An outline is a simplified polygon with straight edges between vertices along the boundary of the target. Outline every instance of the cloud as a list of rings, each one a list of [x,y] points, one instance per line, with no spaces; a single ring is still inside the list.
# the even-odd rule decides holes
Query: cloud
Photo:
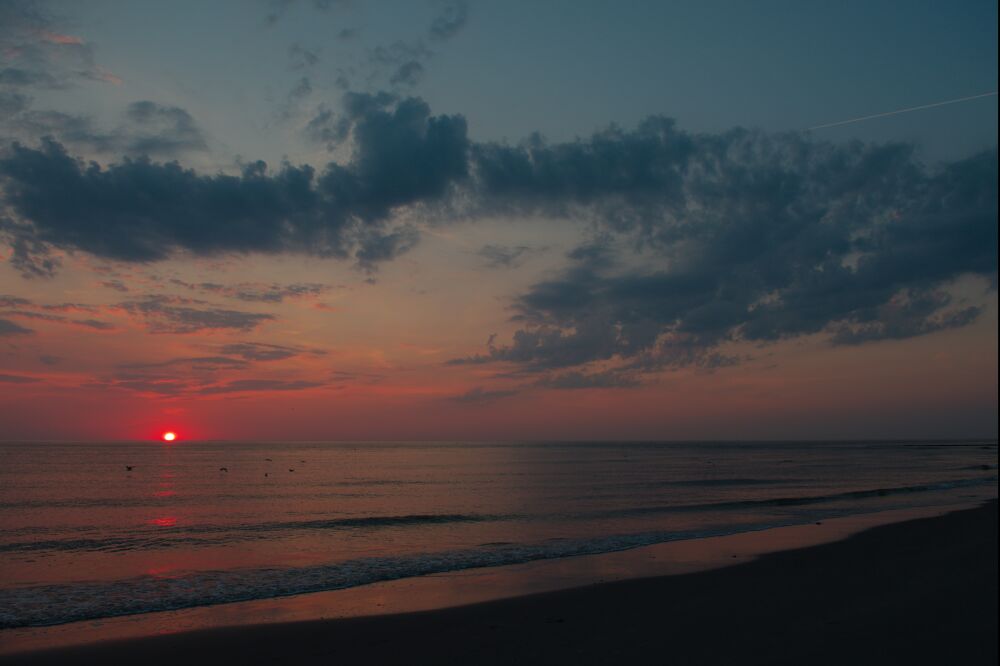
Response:
[[[86,328],[94,330],[112,330],[116,328],[111,324],[94,318],[78,319],[52,313],[57,312],[93,313],[96,309],[89,306],[74,303],[50,304],[39,304],[29,299],[13,296],[0,295],[0,307],[4,316],[42,321]],[[30,329],[21,329],[27,331]]]
[[[272,361],[283,360],[307,354],[319,357],[326,353],[321,350],[315,350],[274,344],[241,342],[225,345],[220,348],[221,353],[231,356],[237,356],[247,361]]]
[[[371,71],[368,76],[369,82],[379,78],[387,81],[391,87],[413,87],[420,81],[426,70],[426,63],[434,56],[434,52],[427,48],[423,38],[417,38],[410,41],[397,41],[387,46],[377,46],[369,52],[368,66]],[[446,0],[438,3],[440,10],[432,19],[426,34],[426,39],[440,44],[453,38],[464,28],[468,20],[468,3],[464,0]]]
[[[31,329],[25,328],[14,322],[0,318],[0,337],[3,337],[15,335],[29,335],[35,332]]]
[[[109,323],[94,319],[74,319],[60,315],[22,310],[8,310],[3,313],[7,316],[20,317],[76,326],[98,330],[112,330],[116,327]]]
[[[7,67],[0,70],[0,85],[14,87],[26,87],[31,86],[49,88],[55,88],[59,87],[58,81],[51,75],[46,72],[17,68]]]
[[[93,386],[165,395],[219,394],[255,391],[288,391],[325,386],[325,382],[258,379],[230,379],[220,382],[219,374],[248,372],[256,363],[271,363],[303,356],[319,357],[326,353],[322,350],[262,343],[243,342],[210,346],[212,354],[176,357],[154,362],[134,362],[118,364],[118,371],[108,378],[96,382]]]
[[[857,345],[872,341],[908,338],[967,325],[976,319],[983,311],[982,307],[970,306],[958,310],[944,311],[954,299],[944,291],[914,290],[910,289],[897,293],[886,303],[880,305],[873,311],[854,323],[846,323],[834,328],[833,343],[840,345]]]
[[[242,369],[250,366],[246,361],[225,356],[194,356],[192,357],[180,357],[158,362],[142,363],[127,363],[121,364],[117,367],[130,370],[139,370],[174,367],[187,367],[193,370],[204,371],[213,371],[229,369]]]
[[[412,86],[416,84],[424,74],[425,68],[418,60],[409,60],[399,65],[389,80],[391,84]]]
[[[916,336],[969,324],[982,310],[979,302],[962,303],[951,296],[955,281],[970,275],[997,284],[997,150],[931,168],[918,161],[910,144],[823,143],[801,133],[773,134],[740,128],[717,134],[692,134],[678,129],[670,118],[652,117],[630,130],[611,127],[575,141],[551,143],[536,135],[519,144],[471,142],[462,116],[434,116],[423,100],[386,93],[347,93],[338,111],[322,109],[309,124],[315,139],[352,149],[348,163],[331,163],[318,175],[311,167],[285,165],[273,174],[262,164],[249,165],[241,176],[201,175],[174,164],[131,159],[104,168],[76,160],[54,141],[35,148],[16,145],[0,161],[0,173],[11,218],[4,228],[20,257],[43,257],[49,247],[132,261],[154,261],[184,250],[198,254],[299,252],[353,259],[367,269],[405,253],[419,241],[412,214],[433,213],[436,220],[517,215],[589,222],[594,238],[567,255],[565,268],[517,295],[512,305],[519,328],[509,341],[454,363],[507,363],[538,374],[558,370],[594,374],[593,364],[611,364],[627,375],[689,365],[707,371],[740,361],[730,344],[758,345],[819,333],[837,345]],[[500,266],[523,255],[517,248],[487,247],[480,254]]]
[[[104,167],[74,159],[60,143],[45,139],[37,149],[15,143],[0,160],[0,173],[5,201],[20,221],[6,225],[6,234],[39,244],[84,251],[99,257],[128,261],[155,261],[181,250],[198,254],[304,252],[323,256],[354,257],[364,266],[383,261],[411,248],[417,237],[411,227],[390,225],[393,210],[406,205],[424,204],[444,198],[452,184],[466,177],[468,143],[465,120],[459,116],[433,116],[421,100],[357,94],[345,95],[344,119],[355,147],[349,164],[331,163],[318,175],[312,167],[286,165],[272,174],[261,161],[247,166],[240,176],[198,174],[175,163],[157,163],[145,158],[129,159]]]
[[[104,281],[100,282],[101,286],[120,292],[128,292],[129,288],[124,284],[124,282],[118,279],[111,279],[113,280]]]
[[[284,285],[276,283],[267,284],[261,283],[241,283],[230,285],[206,282],[198,283],[192,283],[175,278],[168,281],[172,284],[196,291],[220,295],[242,301],[253,302],[282,303],[285,299],[306,298],[318,296],[329,289],[326,285],[315,283],[293,283]]]
[[[33,383],[41,381],[39,378],[17,375],[4,374],[0,373],[0,383],[12,383],[16,384]]]
[[[436,41],[445,41],[451,39],[465,27],[468,19],[468,4],[466,0],[450,0],[443,3],[442,10],[432,21],[429,31],[429,37]]]
[[[142,156],[175,157],[192,152],[207,151],[208,147],[205,137],[191,115],[185,110],[175,106],[164,106],[148,100],[141,100],[128,105],[120,123],[113,129],[109,130],[98,127],[90,117],[49,110],[33,110],[23,103],[18,110],[0,121],[12,135],[33,140],[50,137],[81,150],[102,154]]]
[[[98,389],[103,391],[110,390],[123,390],[165,396],[177,396],[196,390],[202,385],[198,382],[187,379],[180,379],[169,377],[161,377],[123,374],[113,378],[94,381],[83,384],[80,388]]]
[[[304,47],[298,43],[294,43],[289,48],[288,52],[290,61],[289,68],[295,71],[310,68],[318,64],[320,59],[319,53],[315,50]]]
[[[633,375],[614,371],[597,372],[588,374],[576,371],[572,371],[564,373],[546,376],[536,382],[537,386],[549,388],[570,390],[579,389],[606,388],[628,388],[640,385],[640,380]]]
[[[325,386],[322,382],[299,380],[288,381],[263,379],[241,379],[203,388],[197,391],[204,395],[245,392],[290,391],[303,390]]]
[[[536,372],[614,361],[622,371],[647,371],[686,365],[712,370],[738,361],[720,349],[735,342],[764,343],[825,332],[836,345],[915,336],[968,324],[982,311],[976,304],[956,310],[946,292],[950,283],[964,276],[979,276],[994,284],[997,267],[997,154],[994,149],[932,171],[919,162],[908,145],[818,144],[801,135],[735,130],[717,136],[680,133],[668,119],[652,118],[630,133],[613,127],[586,140],[551,145],[537,136],[521,145],[475,144],[471,151],[472,206],[484,212],[583,218],[603,231],[595,241],[569,254],[570,265],[558,276],[535,284],[515,299],[516,320],[525,324],[505,346],[491,343],[485,354],[452,361],[456,363],[508,362]],[[641,249],[644,266],[616,265],[619,237]]]
[[[203,331],[222,330],[249,331],[268,321],[273,321],[275,317],[269,314],[238,311],[210,306],[201,301],[164,296],[151,295],[142,299],[120,303],[117,308],[143,319],[151,331],[161,333],[191,333]]]
[[[488,390],[481,387],[475,387],[463,393],[449,398],[454,402],[462,404],[477,405],[488,404],[497,400],[515,395],[520,391],[514,390]]]
[[[130,154],[171,156],[188,151],[203,151],[208,149],[205,138],[192,117],[186,110],[175,106],[164,106],[148,100],[144,100],[129,104],[126,115],[131,127],[121,131],[125,152]]]
[[[28,226],[16,224],[0,214],[0,242],[5,241],[11,247],[10,263],[25,279],[53,277],[62,265],[61,259],[53,253],[50,245],[37,238],[34,229]]]
[[[496,268],[512,268],[518,266],[522,257],[526,254],[532,251],[531,247],[522,245],[520,246],[508,246],[493,244],[485,244],[476,254],[486,260],[489,267]]]
[[[21,93],[0,90],[0,113],[5,117],[11,117],[27,108],[31,102],[30,97]],[[3,74],[0,74],[1,79]]]
[[[269,11],[265,16],[265,23],[270,26],[276,25],[291,8],[297,4],[297,0],[265,0],[269,7]],[[326,12],[340,6],[345,6],[349,4],[351,0],[311,0],[308,4],[315,10],[321,12]]]
[[[724,344],[742,341],[763,342],[827,332],[834,344],[855,344],[881,339],[910,337],[970,323],[982,310],[976,306],[949,311],[948,283],[968,274],[996,281],[997,155],[993,150],[929,173],[904,145],[811,144],[796,135],[774,137],[746,130],[710,137],[671,136],[669,124],[631,134],[604,134],[585,144],[485,150],[482,186],[491,198],[503,193],[505,206],[568,215],[572,206],[587,204],[607,232],[631,234],[664,268],[616,270],[608,258],[614,252],[609,238],[575,253],[563,275],[536,284],[516,299],[517,320],[527,323],[506,346],[490,345],[488,353],[457,362],[507,361],[538,371],[616,360],[626,369],[654,369],[692,365],[712,369],[735,361],[717,350]],[[616,211],[606,211],[604,201],[615,201]]]
[[[371,50],[368,57],[368,64],[372,71],[368,78],[372,79],[383,73],[388,73],[388,80],[391,85],[396,86],[400,85],[411,86],[415,85],[424,73],[423,63],[430,59],[433,54],[421,40],[411,42],[397,41],[387,46],[380,45]]]
[[[6,67],[0,71],[0,85],[29,89],[34,88],[48,89],[68,87],[83,79],[121,84],[121,79],[96,64],[93,47],[80,37],[61,33],[55,26],[56,18],[49,14],[42,4],[28,0],[4,0],[0,5],[0,51],[4,56]]]

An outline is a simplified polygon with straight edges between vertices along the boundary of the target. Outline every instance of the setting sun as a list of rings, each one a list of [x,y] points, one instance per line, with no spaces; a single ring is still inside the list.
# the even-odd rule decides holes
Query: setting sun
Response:
[[[171,442],[175,440],[176,439],[176,435],[175,433],[171,431],[172,432],[166,432],[162,435],[162,439],[167,442]]]

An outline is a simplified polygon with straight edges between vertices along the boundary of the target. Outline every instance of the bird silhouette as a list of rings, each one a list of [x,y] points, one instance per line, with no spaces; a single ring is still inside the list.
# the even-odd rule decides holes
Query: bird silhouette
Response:
[[[127,471],[131,471],[133,470],[133,466],[131,465],[127,465],[125,466]]]
[[[221,472],[227,472],[229,471],[227,467],[220,467],[219,470]]]

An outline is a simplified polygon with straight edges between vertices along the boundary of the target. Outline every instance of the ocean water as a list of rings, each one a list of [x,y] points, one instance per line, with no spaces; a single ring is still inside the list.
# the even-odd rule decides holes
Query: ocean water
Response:
[[[730,534],[847,515],[911,507],[944,506],[997,496],[997,445],[995,440],[970,442],[648,443],[4,443],[0,452],[0,629],[45,625],[337,589],[426,574],[620,550],[667,541]]]

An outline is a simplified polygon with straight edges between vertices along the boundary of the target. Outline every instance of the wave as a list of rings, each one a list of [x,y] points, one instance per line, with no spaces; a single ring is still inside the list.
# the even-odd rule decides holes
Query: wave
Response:
[[[760,515],[755,521],[679,531],[655,530],[590,537],[548,539],[539,543],[490,542],[463,549],[385,557],[369,557],[302,567],[254,568],[193,572],[167,576],[148,575],[113,581],[39,585],[0,589],[0,629],[51,625],[85,620],[287,596],[353,587],[378,582],[474,568],[501,566],[548,559],[613,552],[665,542],[728,535],[810,522],[821,515],[824,519],[890,508],[859,503],[852,506],[829,506],[818,512],[791,512],[780,517]],[[645,507],[577,515],[573,518],[608,518],[671,511],[708,511],[743,510],[758,507],[792,507],[977,486],[996,482],[996,477],[961,479],[946,482],[834,493],[820,496],[790,497],[690,505]],[[416,514],[408,515],[359,517],[263,524],[244,527],[259,532],[280,529],[370,529],[515,519],[519,517],[488,514]],[[73,539],[3,545],[0,549],[11,551],[36,548],[73,549],[136,549],[136,540],[122,537],[107,539]],[[204,542],[205,538],[191,535],[193,531],[231,530],[235,528],[208,525],[182,528],[183,534],[142,540],[143,547],[160,548]]]
[[[471,569],[528,563],[533,561],[609,553],[669,542],[740,534],[811,522],[817,516],[799,515],[757,522],[678,531],[652,531],[587,538],[552,538],[539,543],[519,544],[503,541],[483,543],[471,548],[391,557],[370,557],[303,567],[237,569],[162,576],[149,575],[114,581],[32,586],[0,590],[0,629],[35,627],[228,603],[266,599],[342,589],[406,578]],[[860,514],[873,509],[854,507],[828,510],[822,514],[825,519]]]
[[[803,482],[799,479],[767,479],[745,478],[718,478],[716,479],[701,479],[665,482],[658,485],[684,487],[717,487],[740,486],[775,485]]]
[[[0,629],[45,626],[78,621],[279,597],[341,589],[385,581],[468,569],[524,563],[539,560],[613,552],[664,542],[726,535],[771,528],[794,523],[790,522],[732,526],[712,529],[669,532],[661,531],[619,535],[588,539],[563,539],[520,545],[498,542],[474,548],[406,556],[361,558],[342,562],[305,567],[245,569],[197,572],[171,577],[149,576],[106,582],[37,586],[0,590]]]
[[[252,537],[269,533],[314,530],[358,529],[371,529],[495,521],[508,519],[512,516],[481,514],[412,514],[408,515],[359,517],[245,524],[239,525],[194,525],[179,527],[160,527],[148,535],[113,537],[61,539],[0,543],[0,552],[65,551],[83,551],[116,552],[157,549],[183,546],[204,545],[217,543],[219,539],[191,536],[202,534],[227,534],[227,541]]]
[[[0,542],[0,553],[69,552],[96,552],[113,553],[204,546],[268,538],[275,533],[292,533],[304,531],[371,530],[400,527],[508,521],[579,521],[624,518],[676,513],[746,511],[765,508],[794,508],[850,500],[860,500],[904,494],[939,491],[995,483],[997,476],[960,479],[944,482],[851,491],[820,495],[793,496],[690,504],[674,504],[632,507],[585,512],[549,514],[413,514],[235,524],[231,525],[203,524],[130,529],[127,536],[80,537]],[[727,479],[722,481],[734,485],[745,484],[752,479]]]
[[[638,516],[662,513],[676,513],[741,510],[757,508],[806,506],[848,500],[866,499],[896,495],[949,490],[957,488],[972,487],[997,482],[998,476],[960,479],[944,482],[841,492],[831,494],[730,501],[692,504],[649,506],[574,514],[573,518],[584,519]]]

